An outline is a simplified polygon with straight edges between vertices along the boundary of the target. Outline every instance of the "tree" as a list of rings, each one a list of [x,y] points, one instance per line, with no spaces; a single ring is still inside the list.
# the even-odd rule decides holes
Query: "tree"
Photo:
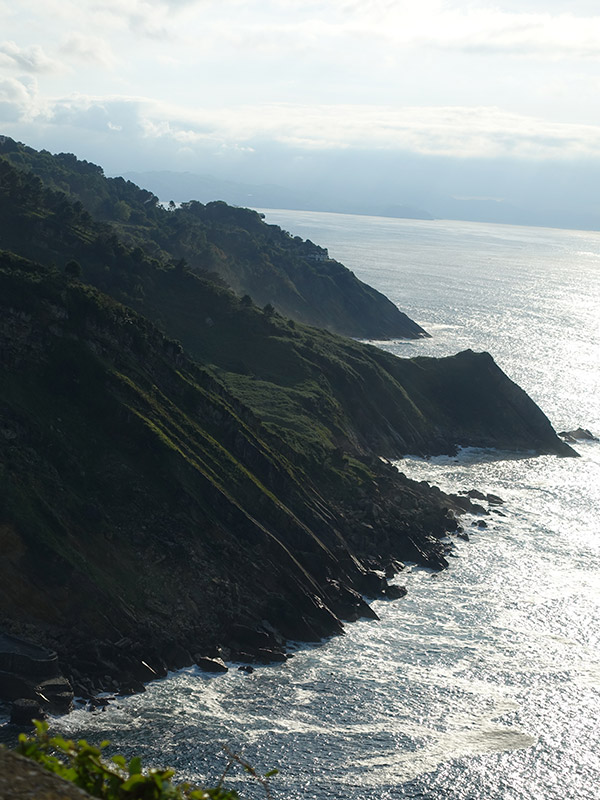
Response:
[[[66,276],[72,279],[79,279],[81,276],[82,270],[81,266],[79,262],[75,260],[69,260],[65,265],[64,272]]]

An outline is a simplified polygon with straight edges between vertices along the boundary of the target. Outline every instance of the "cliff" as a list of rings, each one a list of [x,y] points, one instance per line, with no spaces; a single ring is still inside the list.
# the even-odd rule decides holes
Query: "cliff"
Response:
[[[388,583],[373,568],[394,570],[396,561],[409,560],[440,568],[445,564],[440,538],[445,535],[451,502],[437,490],[410,481],[372,455],[380,448],[397,455],[409,448],[438,453],[455,445],[454,422],[470,444],[513,444],[555,452],[566,451],[536,408],[486,357],[468,353],[439,363],[430,359],[404,363],[371,348],[308,328],[299,333],[285,321],[253,308],[238,309],[237,335],[256,354],[258,331],[263,330],[260,378],[201,366],[147,320],[89,286],[6,253],[0,258],[0,464],[0,533],[4,557],[0,565],[0,603],[5,630],[31,634],[58,652],[78,691],[140,687],[140,681],[190,661],[193,654],[280,652],[285,638],[311,640],[342,630],[341,620],[371,613],[357,592],[386,593]],[[478,381],[481,410],[472,429],[460,403],[446,409],[443,397],[454,385],[456,363],[462,380]],[[516,393],[519,402],[505,405],[498,398]],[[501,406],[503,423],[494,427]],[[239,301],[227,295],[232,310]]]
[[[386,580],[404,559],[437,568],[445,567],[445,533],[456,527],[452,500],[433,488],[410,481],[379,458],[410,453],[452,453],[458,445],[491,446],[569,455],[574,452],[557,437],[542,412],[485,354],[463,353],[451,358],[400,360],[375,348],[284,318],[271,306],[262,308],[181,264],[157,259],[91,216],[81,204],[0,158],[0,244],[15,251],[0,253],[0,626],[55,651],[77,692],[142,689],[142,682],[205,655],[282,660],[286,639],[314,640],[343,630],[342,621],[373,614],[360,594],[398,596]]]

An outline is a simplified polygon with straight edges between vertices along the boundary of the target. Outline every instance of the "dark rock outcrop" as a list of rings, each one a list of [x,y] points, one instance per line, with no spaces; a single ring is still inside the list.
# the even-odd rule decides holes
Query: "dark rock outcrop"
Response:
[[[92,796],[76,786],[72,782],[64,780],[41,765],[29,758],[23,757],[12,751],[0,747],[0,800],[92,800]]]
[[[587,429],[580,428],[570,431],[563,431],[558,434],[561,437],[568,443],[574,443],[578,441],[599,441],[599,439]]]
[[[14,714],[27,713],[26,709],[35,706],[51,713],[65,713],[70,710],[73,699],[73,690],[68,680],[61,673],[57,653],[14,636],[0,633],[0,698],[16,701]]]

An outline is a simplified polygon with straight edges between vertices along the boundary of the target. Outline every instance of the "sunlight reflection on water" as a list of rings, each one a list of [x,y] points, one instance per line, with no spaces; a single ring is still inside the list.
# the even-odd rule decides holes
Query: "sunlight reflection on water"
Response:
[[[285,665],[261,668],[248,677],[234,670],[215,680],[192,668],[150,685],[146,694],[118,700],[103,713],[76,712],[56,724],[65,734],[110,739],[125,753],[141,752],[153,763],[170,763],[191,779],[217,776],[221,743],[226,743],[263,771],[276,765],[282,772],[274,781],[274,797],[289,800],[377,800],[399,798],[438,800],[597,800],[600,783],[600,650],[600,443],[580,443],[581,459],[527,458],[490,451],[465,450],[457,458],[399,461],[399,469],[418,480],[427,479],[452,492],[474,488],[499,495],[506,501],[499,514],[489,514],[485,530],[464,522],[472,542],[459,542],[449,569],[440,575],[409,566],[397,579],[410,590],[402,602],[376,601],[380,622],[363,621],[347,626],[347,633],[316,648],[304,647]],[[467,348],[490,351],[501,366],[537,400],[559,428],[587,427],[600,433],[600,331],[598,326],[600,235],[464,223],[366,219],[340,215],[266,211],[268,220],[329,247],[330,253],[398,303],[436,336],[428,341],[384,343],[386,348],[402,356],[448,354]]]

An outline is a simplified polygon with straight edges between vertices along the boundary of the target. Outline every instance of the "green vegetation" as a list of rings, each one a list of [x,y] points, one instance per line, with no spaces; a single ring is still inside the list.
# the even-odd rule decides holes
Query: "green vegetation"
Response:
[[[174,784],[175,772],[170,769],[151,769],[143,772],[140,757],[134,757],[127,763],[122,755],[114,755],[109,758],[104,754],[110,743],[105,741],[97,748],[82,740],[75,742],[58,736],[50,737],[47,723],[35,721],[36,732],[32,738],[20,733],[16,752],[42,765],[45,769],[74,784],[93,797],[105,800],[239,800],[238,792],[224,788],[224,779],[232,766],[239,765],[244,772],[263,787],[266,797],[270,798],[269,779],[278,772],[272,769],[263,776],[235,754],[230,754],[227,766],[216,786],[209,788],[196,788],[187,783]]]

